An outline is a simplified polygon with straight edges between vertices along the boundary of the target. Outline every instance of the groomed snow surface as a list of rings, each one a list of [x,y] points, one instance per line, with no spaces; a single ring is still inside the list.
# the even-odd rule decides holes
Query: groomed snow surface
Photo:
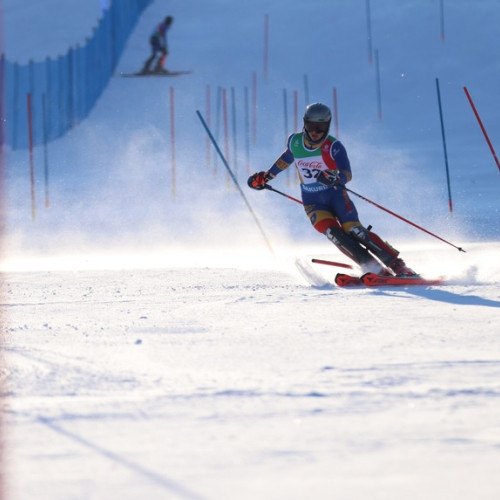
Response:
[[[5,415],[8,499],[194,498],[217,499],[443,499],[496,499],[500,490],[499,468],[500,342],[498,333],[500,268],[467,264],[491,261],[500,249],[499,243],[471,244],[466,257],[458,255],[450,285],[435,287],[345,290],[332,286],[311,286],[296,272],[292,257],[263,268],[249,258],[225,268],[212,261],[203,266],[148,269],[13,272],[5,275],[3,312],[9,318],[4,339],[7,387]],[[326,278],[325,269],[314,268]]]

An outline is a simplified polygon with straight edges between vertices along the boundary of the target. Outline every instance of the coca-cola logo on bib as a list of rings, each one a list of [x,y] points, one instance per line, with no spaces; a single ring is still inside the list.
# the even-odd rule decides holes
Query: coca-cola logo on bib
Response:
[[[304,168],[319,169],[324,168],[324,164],[321,162],[316,160],[310,161],[305,161],[301,159],[297,163],[299,167]]]

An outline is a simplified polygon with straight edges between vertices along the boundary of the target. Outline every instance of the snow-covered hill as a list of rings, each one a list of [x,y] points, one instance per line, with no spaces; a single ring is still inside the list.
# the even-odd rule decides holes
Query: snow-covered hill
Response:
[[[144,13],[123,54],[118,71],[90,117],[67,136],[49,145],[50,208],[43,206],[43,150],[36,149],[37,217],[32,219],[27,151],[6,152],[4,255],[2,261],[2,301],[4,497],[9,500],[130,498],[277,499],[498,499],[500,363],[497,327],[500,307],[499,224],[500,175],[462,89],[468,86],[495,147],[500,133],[497,116],[500,73],[493,43],[500,20],[500,5],[495,0],[444,2],[445,40],[441,40],[440,0],[371,2],[372,49],[379,51],[383,120],[378,119],[375,64],[368,61],[366,1],[302,2],[157,1]],[[288,132],[293,130],[293,92],[298,91],[300,114],[306,99],[331,103],[334,86],[339,99],[339,136],[347,147],[355,175],[349,187],[467,250],[465,254],[356,198],[362,220],[399,249],[410,265],[427,276],[445,274],[450,280],[445,287],[370,290],[312,286],[296,269],[294,259],[344,258],[310,226],[300,205],[270,192],[250,192],[245,183],[249,172],[267,168],[285,147],[283,90],[288,91]],[[53,55],[89,35],[99,16],[100,2],[68,0],[2,0],[7,57],[21,61]],[[229,114],[229,161],[274,250],[271,254],[246,206],[211,149],[207,166],[207,137],[194,111],[207,114],[207,85],[211,96],[211,125],[225,151],[223,121],[217,122],[217,89],[235,90],[237,141]],[[170,36],[169,68],[194,70],[191,75],[177,78],[122,79],[118,73],[137,70],[147,56],[149,31],[168,13],[176,18]],[[257,138],[250,145],[250,165],[246,168],[245,91],[251,99],[254,72],[257,76]],[[440,79],[454,208],[450,216],[435,80]],[[268,79],[263,74],[264,20],[270,16]],[[296,197],[298,189],[291,176],[274,180],[274,186]],[[172,174],[171,97],[175,99],[175,185]],[[330,282],[336,270],[318,266],[313,270]]]

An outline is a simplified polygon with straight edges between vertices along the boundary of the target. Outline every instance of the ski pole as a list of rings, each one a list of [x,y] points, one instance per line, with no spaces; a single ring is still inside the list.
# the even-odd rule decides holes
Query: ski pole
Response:
[[[459,247],[437,235],[424,228],[409,220],[384,207],[369,199],[353,191],[346,187],[343,188],[349,192],[369,203],[386,212],[415,227],[428,234],[457,249],[460,251],[465,253],[465,250]]]
[[[386,208],[363,196],[355,192],[344,186],[345,190],[357,196],[367,202],[372,204],[378,208],[392,215],[426,233],[457,249],[462,252],[466,252],[463,248],[459,247],[437,235],[424,228],[409,220],[393,212]],[[265,187],[267,189],[281,195],[298,203],[303,204],[301,201],[287,194],[277,190],[268,184],[266,184]]]
[[[228,172],[236,187],[240,193],[255,222],[259,229],[270,251],[274,256],[274,252],[269,240],[266,235],[256,215],[247,199],[244,194],[226,159],[222,153],[215,139],[198,109],[196,112],[211,141]]]
[[[303,204],[302,201],[278,190],[274,188],[268,184],[266,184],[265,183],[264,188],[274,192],[283,196],[287,198],[300,204]]]

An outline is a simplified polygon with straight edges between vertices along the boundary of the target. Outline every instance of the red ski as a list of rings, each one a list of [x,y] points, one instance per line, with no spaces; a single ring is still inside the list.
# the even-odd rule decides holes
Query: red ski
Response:
[[[365,286],[369,287],[388,286],[424,286],[439,285],[444,283],[445,279],[442,277],[434,279],[426,279],[419,276],[410,276],[406,277],[400,276],[381,276],[374,273],[367,273],[360,277],[347,274],[340,273],[335,276],[335,283],[341,287],[346,287]]]
[[[353,276],[348,274],[338,273],[335,278],[335,283],[339,286],[344,287],[363,286],[364,284],[360,277],[356,276]]]
[[[433,279],[426,279],[419,276],[381,276],[374,273],[365,273],[361,278],[362,283],[367,286],[413,286],[417,285],[424,286],[438,285],[444,282],[444,277]]]

